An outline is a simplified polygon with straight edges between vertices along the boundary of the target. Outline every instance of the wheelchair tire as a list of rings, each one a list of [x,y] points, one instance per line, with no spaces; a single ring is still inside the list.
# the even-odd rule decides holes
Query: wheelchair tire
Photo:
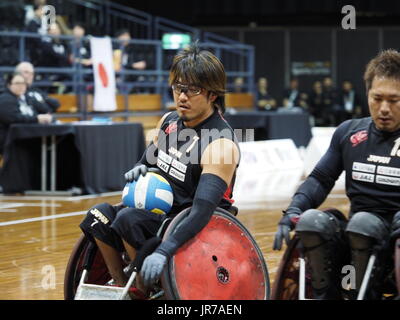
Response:
[[[99,284],[99,285],[104,284],[111,279],[111,277],[108,272],[106,265],[99,250],[96,245],[91,245],[89,239],[82,234],[76,243],[70,256],[65,273],[64,282],[64,300],[73,300],[82,275],[84,264],[87,259],[89,254],[93,256],[86,283]]]
[[[395,274],[397,290],[398,297],[400,297],[400,238],[396,240],[395,245],[395,255],[394,253],[395,258],[395,262],[394,266],[395,270]]]
[[[298,300],[299,294],[299,257],[300,253],[299,246],[299,239],[296,235],[290,242],[281,260],[275,279],[272,291],[271,300]],[[306,298],[312,298],[311,277],[311,271],[306,267]]]
[[[170,260],[162,275],[161,280],[166,299],[189,300],[267,300],[270,296],[270,289],[268,271],[262,253],[254,239],[241,222],[226,210],[217,208],[206,227],[201,230],[197,235],[182,246]],[[175,217],[164,234],[164,240],[176,230],[183,219],[190,211],[189,207]]]

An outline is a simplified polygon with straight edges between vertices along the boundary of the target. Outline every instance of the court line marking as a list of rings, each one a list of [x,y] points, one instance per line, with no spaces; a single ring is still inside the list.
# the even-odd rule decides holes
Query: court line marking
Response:
[[[338,199],[344,199],[348,198],[346,194],[331,194],[330,196],[329,194],[327,198]]]
[[[45,200],[66,201],[71,201],[71,202],[100,197],[106,197],[113,196],[122,195],[122,190],[120,191],[111,192],[103,193],[86,195],[78,196],[10,196],[0,195],[0,201],[3,200]]]
[[[14,220],[0,223],[0,227],[5,226],[20,224],[34,222],[49,220],[75,216],[79,215],[83,215],[87,213],[87,211],[76,211],[78,212],[73,212],[69,213],[52,215],[26,219]]]
[[[8,203],[4,203],[0,204],[0,209],[16,208],[25,207],[59,207],[62,205],[58,204],[42,203],[16,202],[6,202]]]

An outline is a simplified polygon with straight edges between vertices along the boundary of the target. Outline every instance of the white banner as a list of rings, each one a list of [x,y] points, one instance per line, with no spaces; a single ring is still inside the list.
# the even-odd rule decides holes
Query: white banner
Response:
[[[111,39],[107,37],[101,38],[91,37],[90,41],[91,47],[91,51],[95,84],[94,93],[94,102],[93,107],[94,111],[114,111],[117,109],[116,100],[116,94],[115,75],[113,65],[112,50]]]

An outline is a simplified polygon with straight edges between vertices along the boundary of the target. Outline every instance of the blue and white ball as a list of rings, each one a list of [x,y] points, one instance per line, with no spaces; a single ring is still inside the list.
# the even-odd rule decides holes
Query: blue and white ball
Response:
[[[148,210],[157,214],[165,214],[169,212],[173,203],[173,192],[171,186],[165,178],[158,174],[152,172],[148,172],[145,176],[140,176],[137,181],[128,182],[124,188],[122,194],[122,201],[125,206]]]

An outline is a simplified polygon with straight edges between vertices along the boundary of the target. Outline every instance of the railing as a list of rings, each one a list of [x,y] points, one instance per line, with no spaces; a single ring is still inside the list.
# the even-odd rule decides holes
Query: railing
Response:
[[[145,12],[122,5],[106,0],[47,0],[48,4],[55,6],[57,15],[66,16],[70,23],[78,21],[87,23],[89,33],[97,36],[104,35],[110,35],[119,29],[129,29],[133,38],[160,40],[164,32],[182,32],[190,34],[193,40],[198,40],[204,42],[214,42],[224,44],[239,44],[240,42],[209,32],[204,32],[199,29],[161,17],[151,15]]]
[[[221,48],[215,48],[215,52],[218,57],[224,61],[225,66],[229,71],[236,72],[232,77],[241,77],[245,80],[242,89],[250,92],[254,92],[254,80],[248,76],[248,73],[254,74],[254,48],[245,51],[235,49],[234,45],[243,45],[239,42],[211,32],[204,32],[199,29],[161,17],[153,16],[141,11],[106,0],[53,0],[48,3],[52,3],[61,14],[66,14],[69,21],[72,21],[81,15],[86,12],[83,21],[91,21],[90,12],[94,17],[96,28],[94,35],[100,36],[105,34],[109,36],[113,30],[126,29],[130,30],[132,37],[138,39],[146,39],[161,40],[164,33],[182,33],[189,34],[194,42],[198,40],[205,43],[214,43],[230,45],[229,47]],[[228,78],[228,89],[234,91],[233,78]]]
[[[153,57],[152,67],[145,70],[122,69],[116,73],[118,93],[128,96],[133,91],[145,93],[155,93],[161,95],[163,107],[167,106],[172,99],[168,82],[170,57],[177,51],[163,50],[162,41],[156,40],[134,39],[128,42],[139,49],[147,46]],[[85,120],[88,110],[85,96],[89,95],[94,85],[92,68],[83,67],[80,63],[74,62],[70,66],[60,68],[48,67],[41,65],[35,65],[35,72],[41,79],[35,81],[34,86],[45,88],[54,86],[54,80],[50,80],[48,76],[64,75],[64,79],[60,82],[71,90],[68,90],[78,96],[80,116]],[[232,91],[233,85],[232,79],[236,77],[243,77],[246,81],[244,86],[246,91],[253,93],[254,89],[253,81],[254,77],[254,48],[248,45],[240,44],[221,44],[210,42],[199,42],[200,47],[212,51],[221,59],[224,64],[228,80],[228,91]],[[19,32],[0,32],[0,41],[5,41],[14,45],[16,50],[15,54],[19,61],[30,61],[29,42],[35,39],[39,41],[43,36],[35,33]],[[0,65],[0,74],[13,72],[15,67],[7,63],[6,65]],[[60,39],[68,43],[75,40],[72,36],[59,36]],[[91,37],[83,37],[80,42],[88,41]],[[113,44],[117,44],[119,40],[111,38]],[[230,61],[225,61],[227,57],[227,51],[230,55]],[[126,116],[130,113],[126,107]],[[2,49],[0,45],[0,56]],[[137,78],[132,80],[132,76]]]

